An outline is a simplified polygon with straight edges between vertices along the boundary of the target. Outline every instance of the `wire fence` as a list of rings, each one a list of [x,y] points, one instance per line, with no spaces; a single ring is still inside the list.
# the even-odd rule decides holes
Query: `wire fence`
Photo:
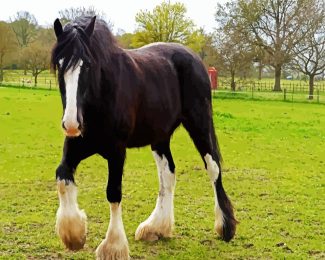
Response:
[[[35,86],[34,78],[31,72],[29,71],[24,72],[23,70],[5,70],[4,69],[3,80],[0,84],[8,86],[20,87],[25,88],[32,88],[53,89],[58,88],[58,84],[57,79],[55,74],[50,72],[49,70],[44,71],[39,74],[37,78],[37,83]]]
[[[268,100],[292,102],[297,102],[316,103],[325,104],[325,81],[315,82],[312,98],[309,94],[309,87],[308,82],[294,82],[290,83],[286,82],[281,82],[281,91],[273,91],[274,82],[268,81],[270,82],[256,81],[240,81],[236,82],[236,91],[232,91],[230,87],[230,82],[226,80],[218,80],[218,89],[212,91],[214,97],[223,98],[241,99],[262,100]],[[34,89],[46,89],[51,90],[58,89],[58,83],[55,75],[49,73],[41,76],[38,79],[36,88],[32,77],[28,75],[23,76],[8,73],[3,82],[0,82],[0,86]]]
[[[237,81],[236,84],[236,90],[239,91],[251,91],[252,89],[255,91],[273,91],[274,86],[274,82],[270,81],[254,81],[244,80],[242,81]],[[308,92],[309,90],[309,83],[304,81],[297,81],[289,82],[285,81],[287,82],[281,82],[281,89],[285,89],[290,92]],[[229,80],[219,80],[218,83],[218,89],[226,90],[230,90],[231,89]],[[315,91],[319,90],[321,92],[325,92],[325,82],[323,81],[315,81],[314,83],[314,87]]]
[[[280,91],[258,90],[251,88],[252,89],[247,89],[235,91],[227,90],[223,89],[213,90],[213,97],[224,99],[236,99],[259,100],[267,100],[278,101],[293,102],[316,103],[321,104],[325,104],[325,93],[317,89],[314,91],[314,95],[309,95],[309,91],[296,91],[284,88]]]
[[[27,78],[22,78],[16,79],[18,78],[15,78],[7,80],[0,82],[0,86],[2,85],[9,86],[25,88],[29,88],[31,89],[36,88],[47,89],[51,90],[52,89],[58,89],[58,84],[56,79],[54,78],[39,78],[37,81],[37,85],[35,86],[34,80],[31,80]]]
[[[297,102],[314,103],[325,104],[325,81],[314,81],[314,90],[312,95],[309,94],[309,83],[305,81],[294,81],[290,82],[286,81],[281,81],[281,91],[273,91],[274,86],[274,82],[270,81],[261,81],[239,80],[236,83],[236,91],[233,91],[230,86],[230,81],[226,79],[218,79],[218,86],[217,90],[213,90],[213,96],[220,98],[244,99],[257,100],[269,100],[291,102]]]

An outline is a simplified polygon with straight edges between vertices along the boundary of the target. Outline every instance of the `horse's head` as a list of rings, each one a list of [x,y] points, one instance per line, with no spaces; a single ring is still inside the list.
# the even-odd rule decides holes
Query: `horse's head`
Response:
[[[90,79],[90,72],[92,57],[89,47],[90,39],[94,30],[94,28],[96,17],[93,17],[85,23],[69,23],[63,27],[58,18],[54,23],[54,30],[57,38],[57,42],[52,51],[52,65],[58,72],[58,78],[63,108],[62,126],[67,137],[76,137],[82,134],[84,125],[83,122],[83,105],[89,91]]]

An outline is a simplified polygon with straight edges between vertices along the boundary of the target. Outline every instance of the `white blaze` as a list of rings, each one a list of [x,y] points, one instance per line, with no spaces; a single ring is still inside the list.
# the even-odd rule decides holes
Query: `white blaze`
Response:
[[[73,67],[69,69],[69,70],[65,72],[64,76],[66,95],[66,106],[63,118],[64,125],[66,129],[73,128],[78,128],[79,124],[77,120],[77,93],[79,76],[81,68],[83,61],[79,60],[76,67]],[[61,59],[60,62],[61,64]]]

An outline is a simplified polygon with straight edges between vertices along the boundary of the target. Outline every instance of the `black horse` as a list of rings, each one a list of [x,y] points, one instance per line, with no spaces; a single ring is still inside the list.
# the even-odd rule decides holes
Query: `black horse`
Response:
[[[175,166],[170,149],[170,137],[181,123],[189,133],[202,158],[210,178],[215,195],[215,229],[225,241],[231,240],[235,234],[236,224],[232,206],[222,186],[221,169],[221,156],[213,126],[210,83],[207,72],[199,57],[186,47],[175,43],[157,43],[133,50],[127,50],[120,48],[105,22],[94,17],[81,17],[63,27],[57,18],[53,24],[57,40],[52,52],[52,66],[57,70],[64,113],[62,123],[66,136],[64,144],[62,161],[57,169],[56,174],[60,204],[57,214],[56,229],[67,248],[74,250],[82,248],[86,239],[86,215],[78,206],[74,174],[80,161],[96,153],[100,155],[108,161],[109,171],[107,189],[107,198],[110,203],[110,222],[106,236],[96,251],[97,259],[129,259],[128,243],[122,221],[121,201],[122,193],[122,174],[127,148],[151,145],[152,152],[157,165],[160,187],[155,209],[146,221],[140,224],[134,236],[138,240],[152,240],[171,236],[174,220],[173,202],[175,183]]]

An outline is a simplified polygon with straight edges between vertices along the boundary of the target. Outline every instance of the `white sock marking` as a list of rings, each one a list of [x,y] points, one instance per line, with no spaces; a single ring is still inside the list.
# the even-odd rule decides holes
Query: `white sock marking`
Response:
[[[170,172],[168,161],[163,154],[161,158],[157,153],[158,152],[153,151],[153,155],[155,159],[157,167],[160,187],[155,209],[153,213],[150,217],[159,218],[161,222],[165,222],[165,220],[170,220],[174,221],[173,216],[173,202],[175,183],[176,181],[175,174]]]
[[[105,239],[101,243],[96,250],[97,259],[129,259],[129,254],[128,243],[122,220],[122,214],[121,203],[110,203],[110,222],[108,228]]]
[[[59,193],[58,191],[59,196],[60,204],[59,210],[64,210],[65,214],[69,215],[76,211],[77,208],[78,210],[77,197],[77,187],[71,182],[67,184],[69,185],[65,185],[65,180],[58,180],[58,185]]]
[[[210,154],[206,154],[204,157],[207,167],[207,171],[209,175],[212,186],[214,191],[215,197],[215,201],[216,221],[216,226],[223,226],[223,213],[219,205],[216,190],[215,183],[218,178],[219,174],[219,170],[220,170],[216,162],[215,162]]]
[[[77,187],[71,182],[66,185],[66,180],[58,180],[57,182],[60,205],[57,211],[56,230],[59,235],[65,244],[70,248],[74,245],[75,248],[81,248],[85,242],[86,237],[87,227],[86,221],[87,219],[86,215],[84,211],[79,209],[77,201]]]
[[[109,227],[107,233],[107,237],[112,236],[111,239],[118,241],[122,241],[127,242],[126,236],[125,232],[122,218],[122,214],[121,203],[111,203],[110,206],[110,220]]]
[[[159,188],[159,194],[157,199],[155,208],[147,220],[140,224],[136,232],[136,239],[143,239],[150,240],[146,235],[154,234],[158,236],[163,235],[161,236],[170,237],[171,235],[172,227],[174,223],[174,207],[173,203],[174,195],[174,190],[176,182],[175,174],[171,172],[169,168],[168,161],[163,154],[161,158],[157,153],[158,152],[153,151],[153,155],[155,159],[157,167],[160,187]],[[157,238],[153,237],[152,239],[154,240]]]

